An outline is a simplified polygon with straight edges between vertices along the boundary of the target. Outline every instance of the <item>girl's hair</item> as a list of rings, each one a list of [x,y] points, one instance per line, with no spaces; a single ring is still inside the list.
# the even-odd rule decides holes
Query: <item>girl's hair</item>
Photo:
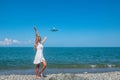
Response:
[[[40,36],[36,36],[38,37],[36,38],[35,43],[41,42],[41,37]]]
[[[41,38],[42,37],[38,36],[40,40],[38,41],[41,42]]]

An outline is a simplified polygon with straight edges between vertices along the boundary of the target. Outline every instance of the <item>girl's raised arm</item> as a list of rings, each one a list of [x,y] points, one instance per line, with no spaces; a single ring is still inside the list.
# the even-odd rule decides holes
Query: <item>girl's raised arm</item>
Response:
[[[37,38],[39,36],[38,33],[37,29],[35,28],[37,27],[34,27],[35,33]]]
[[[36,38],[34,47],[36,50],[36,46],[38,45],[39,40],[38,39],[39,37],[38,32],[35,26],[34,28],[36,36]]]
[[[43,45],[46,40],[48,38],[45,36],[43,40],[41,42]]]

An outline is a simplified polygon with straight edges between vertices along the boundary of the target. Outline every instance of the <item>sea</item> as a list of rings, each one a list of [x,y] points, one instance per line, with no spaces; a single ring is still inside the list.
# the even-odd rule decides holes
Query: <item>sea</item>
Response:
[[[96,73],[98,71],[102,71],[109,70],[107,71],[114,70],[119,70],[120,72],[120,47],[44,47],[43,53],[47,63],[47,68],[49,72],[52,71],[56,72],[55,71],[55,70],[59,72],[62,71],[67,71],[65,72],[72,70],[71,72],[74,72],[75,70],[78,72],[82,71],[86,71],[90,70],[94,72],[94,69]],[[33,48],[34,47],[0,47],[0,74],[7,73],[17,72],[21,71],[21,73],[24,73],[25,70],[27,74],[30,70],[31,72],[35,70],[35,66],[33,63],[36,52]],[[39,65],[42,67],[42,64]]]

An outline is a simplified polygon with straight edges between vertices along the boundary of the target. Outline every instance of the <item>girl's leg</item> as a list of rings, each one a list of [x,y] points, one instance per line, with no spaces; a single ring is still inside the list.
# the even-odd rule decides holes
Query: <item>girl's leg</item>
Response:
[[[43,60],[42,63],[43,64],[42,68],[40,72],[40,75],[41,77],[44,72],[44,70],[45,70],[47,65],[45,60]]]
[[[36,64],[36,72],[35,70],[36,74],[36,78],[40,78],[38,74],[40,64]]]

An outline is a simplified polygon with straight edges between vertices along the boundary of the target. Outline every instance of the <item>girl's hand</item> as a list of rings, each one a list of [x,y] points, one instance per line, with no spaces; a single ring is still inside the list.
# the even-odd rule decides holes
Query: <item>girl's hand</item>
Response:
[[[37,31],[37,29],[38,28],[34,27],[34,30]]]

